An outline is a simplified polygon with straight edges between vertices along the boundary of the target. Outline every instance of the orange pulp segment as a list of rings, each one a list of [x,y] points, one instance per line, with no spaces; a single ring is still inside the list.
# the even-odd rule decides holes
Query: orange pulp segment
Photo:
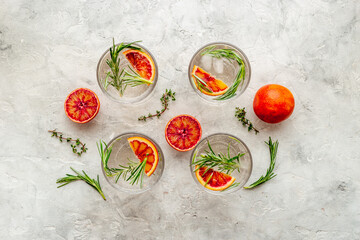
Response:
[[[96,116],[99,111],[100,106],[100,102],[96,94],[92,91],[88,89],[84,88],[76,89],[69,94],[66,99],[64,105],[65,112],[69,119],[75,122],[80,123],[85,123],[90,121]]]
[[[131,137],[127,139],[131,148],[132,149],[134,153],[141,162],[146,158],[147,158],[146,164],[145,167],[145,173],[148,177],[149,176],[154,172],[158,164],[159,157],[158,156],[158,152],[155,146],[152,142],[145,138],[141,137]]]
[[[232,185],[235,180],[235,178],[227,174],[210,169],[206,172],[204,172],[208,169],[206,167],[202,167],[195,172],[196,176],[196,177],[201,184],[202,185],[207,188],[214,191],[220,191],[224,190],[230,186]],[[198,167],[197,165],[195,169],[199,168]]]
[[[217,79],[213,76],[212,76],[204,70],[195,64],[191,75],[196,86],[201,92],[207,95],[214,96],[222,95],[223,94],[227,91],[228,87],[222,80]],[[204,82],[199,85],[198,81],[200,81],[194,76],[196,76],[202,80]],[[203,83],[207,84],[206,85],[205,87]]]
[[[139,75],[144,78],[152,82],[154,80],[155,74],[155,66],[154,62],[150,56],[146,53],[139,50],[135,50],[131,49],[124,52],[123,53],[132,66]]]
[[[165,131],[165,137],[170,146],[179,151],[188,151],[194,148],[201,138],[202,132],[201,126],[197,119],[189,115],[179,115],[170,120],[167,125]]]

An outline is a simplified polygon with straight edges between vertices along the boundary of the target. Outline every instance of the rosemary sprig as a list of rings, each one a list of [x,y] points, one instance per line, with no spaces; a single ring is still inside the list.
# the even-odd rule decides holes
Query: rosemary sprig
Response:
[[[208,54],[213,57],[218,58],[225,58],[229,60],[235,60],[238,64],[240,68],[239,72],[237,74],[234,82],[225,93],[214,99],[217,100],[226,100],[231,98],[235,96],[236,94],[237,89],[240,84],[244,79],[245,73],[245,65],[243,61],[239,55],[232,49],[215,49],[215,46],[208,46],[200,55],[204,55]]]
[[[142,188],[143,178],[145,172],[145,168],[147,160],[147,156],[142,162],[134,162],[130,160],[129,161],[127,166],[119,165],[122,168],[113,168],[112,170],[114,173],[115,179],[116,184],[122,175],[125,181],[130,181],[130,185],[138,184],[139,180],[140,180],[140,188]],[[126,176],[129,174],[129,177]]]
[[[100,140],[97,144],[98,151],[101,158],[102,164],[103,164],[103,168],[107,176],[112,176],[112,172],[110,168],[108,168],[108,161],[110,157],[112,150],[112,146],[110,146],[108,147],[106,143],[104,141]]]
[[[122,176],[125,181],[129,181],[131,185],[138,184],[140,179],[140,188],[142,188],[143,178],[145,172],[145,168],[147,160],[147,156],[142,162],[136,162],[129,160],[127,166],[119,165],[119,168],[109,168],[108,165],[108,161],[112,151],[112,146],[108,147],[106,143],[105,142],[100,140],[97,144],[98,149],[102,162],[104,170],[106,175],[110,177],[115,177],[115,182],[117,183],[121,176]]]
[[[206,167],[207,169],[204,173],[204,174],[209,170],[214,168],[217,167],[218,171],[220,172],[224,172],[227,174],[231,174],[236,169],[239,173],[240,171],[240,157],[241,157],[246,154],[244,153],[239,153],[235,156],[231,157],[230,154],[230,145],[229,143],[228,150],[227,155],[226,155],[222,153],[215,154],[209,142],[210,141],[207,141],[208,147],[210,151],[205,150],[205,154],[201,154],[198,158],[193,158],[192,163],[192,165],[196,166],[195,170],[193,171],[196,171],[202,167]]]
[[[251,184],[247,187],[243,187],[246,189],[250,189],[260,185],[270,180],[276,176],[275,172],[274,174],[273,171],[275,166],[276,160],[277,151],[279,143],[277,140],[273,143],[271,137],[269,137],[269,141],[267,143],[266,141],[264,142],[268,145],[270,154],[270,165],[264,177],[263,174],[258,180]]]
[[[99,178],[98,174],[97,176],[97,180],[93,179],[91,179],[83,170],[83,175],[77,171],[70,167],[71,170],[77,174],[77,175],[66,174],[66,177],[61,178],[57,179],[56,183],[61,184],[58,188],[62,187],[74,181],[81,180],[85,182],[95,189],[95,191],[96,189],[105,201],[106,199],[100,185]]]
[[[132,69],[129,66],[130,72],[123,69],[120,72],[120,60],[119,55],[122,50],[126,48],[137,50],[142,50],[141,48],[131,45],[140,41],[128,43],[122,43],[117,46],[116,47],[115,43],[113,38],[113,47],[110,47],[110,59],[107,59],[106,62],[110,69],[104,81],[104,87],[106,90],[109,84],[118,90],[121,97],[123,95],[126,88],[128,86],[134,87],[143,84],[152,84],[152,82],[142,77]]]
[[[259,129],[258,131],[249,120],[245,118],[246,114],[245,107],[241,109],[238,107],[236,107],[235,116],[238,120],[242,122],[243,126],[248,126],[248,131],[254,130],[255,134],[259,133]]]
[[[76,155],[80,156],[89,149],[85,147],[86,145],[86,144],[81,142],[79,138],[75,139],[70,138],[72,137],[66,137],[68,138],[63,137],[63,133],[61,132],[56,131],[56,129],[52,130],[48,130],[48,132],[52,133],[51,137],[55,137],[59,139],[60,142],[66,141],[67,142],[73,142],[75,143],[70,145],[72,149],[73,153],[78,154]]]
[[[195,79],[198,86],[198,87],[208,93],[213,93],[213,92],[206,82],[204,81],[200,78],[194,74],[192,74]]]
[[[153,82],[146,79],[142,77],[135,71],[129,66],[128,67],[130,71],[128,71],[124,69],[122,73],[121,79],[125,85],[125,89],[129,84],[129,86],[134,87],[139,86],[137,85],[147,84],[149,85],[153,83]]]
[[[149,118],[152,118],[156,116],[157,118],[161,118],[160,117],[165,111],[169,109],[168,107],[170,100],[175,101],[175,95],[176,93],[171,90],[166,89],[165,93],[164,93],[160,99],[161,103],[163,108],[161,110],[157,110],[155,115],[150,113],[146,116],[144,115],[139,117],[138,120],[141,121],[145,121]]]

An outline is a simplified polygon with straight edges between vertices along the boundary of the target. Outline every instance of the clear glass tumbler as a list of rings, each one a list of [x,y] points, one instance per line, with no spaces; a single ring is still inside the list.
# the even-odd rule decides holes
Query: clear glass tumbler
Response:
[[[233,100],[244,92],[249,84],[251,76],[251,70],[250,63],[244,52],[235,46],[231,44],[223,42],[213,42],[215,43],[210,43],[202,47],[195,53],[190,62],[188,70],[188,75],[190,83],[195,92],[203,99],[211,103],[220,104],[226,101]],[[199,86],[196,82],[197,81],[193,75],[194,66],[198,66],[212,76],[222,81],[231,89],[233,93],[233,97],[223,100],[217,100],[228,93],[219,94],[224,91],[218,91],[218,93],[214,92],[212,93],[205,90],[200,91]],[[208,49],[213,47],[214,50],[223,49],[231,49],[238,56],[242,59],[244,67],[244,74],[241,81],[236,89],[230,87],[234,84],[238,74],[240,73],[240,66],[236,60],[228,59],[226,57],[222,57],[218,58],[214,57],[209,54],[204,54]]]
[[[110,85],[106,86],[106,80],[107,73],[111,70],[107,63],[107,59],[111,59],[110,54],[110,48],[104,52],[99,61],[97,67],[97,79],[99,86],[106,96],[115,101],[121,103],[138,103],[142,102],[149,97],[155,88],[158,78],[158,68],[155,59],[151,53],[144,47],[134,42],[133,46],[141,48],[143,52],[147,54],[152,60],[154,64],[155,70],[155,74],[152,85],[143,84],[135,87],[128,86],[125,90],[123,95],[121,96],[118,90],[114,87]],[[130,49],[126,48],[119,53],[120,62],[119,66],[120,70],[126,68],[131,65],[122,53],[123,52]],[[118,46],[119,44],[115,45]]]
[[[210,193],[214,194],[221,195],[234,192],[240,189],[245,185],[249,178],[251,174],[252,170],[252,157],[249,149],[244,142],[235,136],[229,134],[223,133],[217,133],[202,139],[195,149],[193,151],[190,160],[190,170],[193,177],[198,186],[203,189]],[[192,164],[194,160],[197,160],[200,155],[210,150],[208,146],[208,142],[216,155],[221,153],[228,157],[228,150],[231,157],[235,156],[240,153],[246,153],[240,158],[240,162],[239,173],[236,169],[229,175],[235,178],[234,184],[236,184],[236,187],[230,187],[221,191],[212,190],[208,188],[201,184],[197,177],[195,172],[196,166]],[[214,167],[212,170],[219,171],[218,167]]]
[[[143,138],[151,142],[155,147],[157,151],[158,155],[158,163],[156,168],[154,172],[148,177],[145,173],[143,176],[143,181],[141,186],[139,181],[138,184],[132,184],[121,176],[116,183],[116,176],[108,176],[104,169],[103,162],[101,162],[101,167],[104,175],[108,183],[113,187],[123,192],[130,193],[141,193],[147,191],[153,187],[160,179],[162,175],[164,168],[164,155],[160,147],[154,140],[147,136],[139,133],[124,133],[114,138],[108,143],[107,148],[112,147],[112,151],[108,161],[108,168],[120,168],[119,165],[126,166],[128,165],[129,161],[135,162],[136,163],[140,161],[136,156],[133,151],[128,141],[128,138],[137,137]],[[127,177],[131,176],[128,173]]]

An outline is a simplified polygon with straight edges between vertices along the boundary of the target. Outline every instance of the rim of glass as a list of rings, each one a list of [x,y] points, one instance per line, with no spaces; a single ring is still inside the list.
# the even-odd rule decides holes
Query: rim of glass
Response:
[[[193,89],[200,98],[206,101],[206,102],[218,105],[226,102],[231,101],[237,98],[244,93],[244,92],[247,88],[250,82],[251,78],[251,66],[249,61],[246,55],[241,49],[234,45],[227,42],[213,42],[202,46],[202,47],[198,49],[192,57],[189,63],[188,72],[188,77],[191,85]],[[228,46],[233,48],[240,52],[242,59],[247,67],[248,67],[248,79],[245,85],[244,84],[241,90],[242,91],[237,92],[236,96],[233,97],[229,99],[223,100],[214,100],[208,99],[203,96],[204,94],[199,91],[194,85],[191,74],[192,70],[193,61],[196,56],[205,48],[212,45],[220,45],[220,44],[224,45],[228,45]],[[246,79],[243,80],[246,81]]]
[[[100,162],[102,171],[105,178],[109,185],[113,188],[119,191],[130,194],[138,194],[143,193],[150,190],[151,189],[158,183],[162,176],[165,166],[165,158],[161,148],[159,144],[151,138],[146,135],[136,132],[127,132],[120,134],[115,137],[108,142],[110,143],[107,143],[107,147],[103,150],[105,151],[118,139],[124,136],[125,135],[135,135],[143,137],[149,140],[155,144],[157,148],[159,156],[160,154],[163,162],[163,164],[159,178],[153,184],[147,188],[140,189],[136,190],[130,190],[122,188],[119,186],[115,186],[115,184],[109,181],[109,177],[106,174],[103,167],[103,164],[102,159]]]
[[[100,64],[105,57],[108,53],[109,53],[110,49],[109,47],[101,56],[98,62],[96,72],[97,81],[100,88],[105,95],[114,101],[119,103],[130,104],[134,104],[141,103],[148,99],[152,94],[153,93],[157,83],[158,77],[158,66],[156,60],[153,55],[148,49],[137,43],[132,44],[145,50],[145,52],[149,54],[152,59],[154,63],[155,69],[155,74],[153,82],[154,83],[149,86],[151,89],[148,93],[141,98],[137,100],[133,99],[134,100],[128,99],[125,100],[116,98],[115,97],[108,93],[108,91],[104,89],[101,83],[101,80],[99,76]],[[122,43],[118,43],[114,45],[117,46],[121,44]],[[125,42],[123,43],[127,44],[130,42]]]
[[[224,195],[236,192],[241,189],[242,189],[245,184],[246,184],[250,177],[252,172],[253,164],[252,156],[250,150],[247,146],[242,140],[235,136],[231,134],[225,133],[216,133],[208,136],[202,139],[193,150],[191,154],[190,161],[190,171],[194,181],[195,181],[197,186],[198,186],[206,192],[216,195]],[[205,141],[209,138],[218,135],[223,135],[234,138],[235,139],[239,141],[244,147],[248,153],[250,158],[250,165],[249,174],[242,185],[239,185],[239,186],[228,191],[216,191],[210,190],[204,187],[197,179],[193,170],[192,164],[192,160],[196,151],[199,146],[201,146],[201,143]]]

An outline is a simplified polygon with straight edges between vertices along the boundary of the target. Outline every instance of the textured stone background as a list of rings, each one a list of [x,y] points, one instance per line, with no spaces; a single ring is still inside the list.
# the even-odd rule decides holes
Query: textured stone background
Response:
[[[54,1],[0,0],[0,147],[0,239],[7,239],[360,239],[360,183],[359,179],[360,107],[360,35],[359,22],[360,8],[358,0],[232,1],[154,1]],[[270,182],[252,191],[242,190],[224,197],[210,195],[197,187],[190,174],[188,165],[190,153],[177,153],[167,145],[163,135],[163,129],[170,118],[181,113],[196,115],[203,127],[203,136],[218,132],[233,133],[245,141],[253,154],[254,168],[249,183],[255,180],[266,171],[269,160],[267,147],[263,142],[270,136],[280,141],[276,171],[278,176]],[[113,136],[128,130],[137,131],[152,136],[162,147],[166,160],[165,171],[159,184],[151,191],[141,195],[131,196],[114,192],[103,177],[95,144],[98,139],[110,140]],[[159,83],[151,99],[138,106],[124,106],[113,102],[100,91],[96,81],[96,64],[103,51],[110,46],[113,36],[118,41],[140,40],[155,55],[159,68]],[[252,78],[247,91],[234,101],[222,106],[210,106],[199,99],[188,82],[187,67],[194,52],[203,45],[215,41],[225,41],[235,44],[247,54],[252,66]],[[291,118],[279,125],[269,125],[257,120],[252,109],[252,100],[257,89],[268,83],[282,84],[291,89],[296,98],[296,108]],[[96,91],[101,101],[100,113],[91,123],[83,125],[74,124],[64,115],[63,102],[69,92],[78,87],[86,87]],[[108,201],[103,201],[96,191],[79,182],[57,190],[55,180],[69,172],[69,166],[85,170],[92,176],[98,174]],[[158,109],[161,92],[170,87],[177,92],[177,100],[161,119],[144,123],[136,121],[138,115]],[[78,137],[88,144],[89,150],[80,159],[72,154],[69,147],[51,138],[47,131],[54,128]],[[245,106],[261,133],[256,136],[246,131],[233,116],[235,106]]]

